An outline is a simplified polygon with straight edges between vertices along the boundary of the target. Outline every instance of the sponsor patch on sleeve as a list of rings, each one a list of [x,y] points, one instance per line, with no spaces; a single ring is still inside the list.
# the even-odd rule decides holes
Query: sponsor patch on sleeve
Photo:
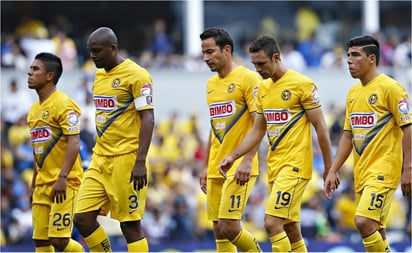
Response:
[[[146,106],[152,106],[153,104],[153,89],[151,84],[147,83],[141,88],[140,93],[140,97],[139,97],[134,100],[136,110],[137,109]]]

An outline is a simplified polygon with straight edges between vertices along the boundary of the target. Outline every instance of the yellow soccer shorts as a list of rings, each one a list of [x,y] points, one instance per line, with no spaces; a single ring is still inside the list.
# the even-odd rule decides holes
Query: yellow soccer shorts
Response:
[[[369,218],[377,222],[377,229],[385,228],[390,209],[390,206],[393,200],[395,189],[392,189],[385,186],[369,185],[365,185],[362,191],[356,193],[356,199],[357,207],[355,215]]]
[[[51,197],[54,184],[50,185],[36,186],[33,193],[32,211],[33,223],[33,239],[42,240],[47,240],[50,238],[70,238],[72,233],[74,208],[78,191],[68,185],[66,189],[66,200],[62,203],[53,203]]]
[[[246,205],[249,197],[258,176],[251,176],[249,180],[246,184],[242,185],[237,184],[234,176],[230,176],[225,179],[221,178],[213,178],[207,179],[207,205],[208,219],[216,222],[219,218],[224,219],[228,219],[241,220]]]
[[[268,200],[266,209],[265,214],[285,219],[285,223],[296,222],[300,222],[300,214],[302,198],[306,187],[309,181],[309,179],[300,178],[287,175],[279,175],[274,181],[269,183],[269,191],[270,195]]]
[[[117,156],[101,156],[93,154],[89,168],[85,171],[84,178],[81,185],[76,206],[76,213],[81,213],[99,210],[101,215],[106,215],[110,212],[112,218],[121,222],[141,220],[143,218],[146,201],[147,185],[139,191],[134,190],[133,186],[133,182],[130,182],[130,178],[136,159],[136,153],[131,153]],[[150,174],[150,169],[146,163],[148,179]]]

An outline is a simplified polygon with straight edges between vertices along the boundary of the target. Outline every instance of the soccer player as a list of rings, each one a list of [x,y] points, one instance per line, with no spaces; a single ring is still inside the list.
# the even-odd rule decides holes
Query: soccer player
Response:
[[[85,172],[85,177],[79,192],[78,201],[74,220],[75,224],[91,251],[107,252],[111,250],[110,242],[106,233],[96,220],[98,214],[106,215],[110,210],[112,219],[117,219],[120,223],[121,230],[126,240],[128,252],[148,252],[148,242],[141,228],[141,220],[144,214],[148,181],[147,153],[151,141],[154,124],[154,108],[152,102],[152,79],[148,71],[129,59],[122,58],[118,53],[118,40],[113,30],[107,27],[100,27],[90,35],[87,44],[92,59],[98,69],[96,73],[93,89],[93,94],[96,110],[96,143],[93,149],[93,155],[89,167]]]
[[[339,185],[338,172],[342,165],[353,150],[354,160],[354,184],[357,206],[355,214],[355,223],[359,232],[363,239],[363,243],[367,252],[386,252],[390,251],[389,243],[387,239],[385,226],[394,193],[400,181],[402,191],[404,196],[411,196],[411,131],[412,115],[410,111],[408,94],[401,84],[377,70],[380,56],[380,49],[378,41],[373,37],[365,35],[353,38],[347,43],[349,72],[353,78],[357,78],[360,82],[356,84],[349,90],[346,101],[346,111],[344,131],[339,142],[336,156],[332,164],[325,182],[324,189],[326,197],[330,199],[332,192],[336,190]]]
[[[326,124],[324,119],[316,85],[311,79],[293,70],[286,68],[281,61],[280,49],[276,40],[267,36],[262,36],[250,44],[249,50],[251,61],[260,75],[265,79],[259,84],[256,98],[257,112],[252,130],[247,135],[243,140],[221,163],[220,167],[221,173],[225,174],[237,159],[257,145],[266,133],[268,138],[268,151],[267,158],[269,193],[269,198],[265,213],[264,226],[272,244],[272,252],[306,252],[307,249],[301,234],[300,222],[300,213],[302,197],[306,186],[311,178],[313,163],[312,138],[312,124],[316,132],[323,158],[325,168],[329,168],[331,163],[331,145]]]
[[[60,58],[50,53],[38,53],[31,65],[28,74],[28,88],[36,90],[39,100],[33,104],[28,114],[27,119],[30,130],[34,154],[34,172],[32,180],[32,191],[33,238],[36,252],[52,252],[56,250],[70,252],[83,252],[84,250],[81,244],[71,238],[73,223],[74,206],[83,174],[82,163],[79,155],[80,141],[80,109],[77,104],[64,93],[55,88],[63,70]]]
[[[236,252],[238,248],[244,252],[261,250],[253,235],[241,226],[241,219],[250,194],[258,175],[257,143],[250,152],[245,155],[224,178],[219,172],[219,163],[240,141],[252,127],[256,109],[254,103],[254,90],[260,79],[258,74],[242,66],[237,66],[233,60],[233,41],[228,32],[222,28],[213,27],[207,29],[200,35],[203,60],[216,75],[209,79],[207,85],[207,103],[209,107],[211,127],[203,169],[200,175],[200,186],[202,191],[207,194],[208,219],[213,221],[213,226],[216,242],[217,252]]]

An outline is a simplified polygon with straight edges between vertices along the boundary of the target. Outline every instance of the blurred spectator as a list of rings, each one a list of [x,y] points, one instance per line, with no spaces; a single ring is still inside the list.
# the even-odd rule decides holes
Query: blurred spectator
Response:
[[[61,58],[62,63],[64,71],[73,71],[77,69],[78,65],[77,52],[76,45],[73,39],[67,36],[67,35],[64,31],[58,30],[54,36],[52,37],[52,41],[54,44],[54,53]]]
[[[21,144],[27,140],[27,138],[31,138],[30,132],[30,128],[28,127],[27,120],[27,114],[26,114],[22,116],[21,116],[16,123],[9,128],[8,135],[8,142],[13,153],[15,157],[15,155],[17,151],[17,147]]]
[[[16,79],[12,79],[9,83],[9,91],[2,93],[1,112],[1,116],[5,123],[4,130],[7,135],[9,130],[12,125],[17,123],[19,119],[25,116],[28,112],[34,99],[30,95],[27,90],[20,89]]]
[[[170,217],[168,213],[161,210],[157,207],[154,207],[150,212],[146,212],[145,218],[142,221],[142,226],[148,239],[151,244],[156,245],[162,244],[169,241],[170,233],[169,231],[170,227]]]
[[[308,68],[318,68],[320,65],[320,60],[324,52],[324,50],[320,43],[317,41],[316,32],[313,32],[309,38],[305,40],[300,41],[297,48],[302,54],[306,62]]]
[[[32,169],[34,164],[33,148],[32,146],[31,137],[26,135],[26,139],[22,143],[17,146],[16,151],[16,170],[19,175],[25,170],[28,169]]]
[[[332,49],[327,51],[322,55],[321,60],[321,65],[322,69],[346,69],[347,67],[347,61],[346,52],[341,42],[336,42],[333,48]]]
[[[306,62],[301,52],[297,50],[296,49],[294,43],[291,41],[285,41],[281,47],[282,52],[281,53],[281,59],[284,65],[288,68],[301,72],[305,70],[306,68]]]
[[[21,71],[26,71],[28,67],[28,63],[27,58],[17,42],[13,34],[6,34],[5,37],[4,42],[2,42],[1,51],[1,66],[4,68],[12,68]]]
[[[393,65],[393,57],[396,46],[399,44],[399,39],[397,35],[393,34],[388,36],[389,37],[385,39],[381,45],[381,55],[380,59],[379,66],[386,67],[392,67]]]
[[[173,213],[171,217],[171,226],[170,237],[172,241],[179,242],[184,242],[188,243],[193,242],[194,237],[193,228],[193,215],[187,203],[187,201],[184,195],[178,194],[175,198],[173,202]]]
[[[412,80],[411,57],[411,46],[412,48],[411,40],[411,36],[410,34],[404,37],[401,41],[396,47],[393,56],[394,78],[403,85],[404,85],[408,92],[412,92]]]

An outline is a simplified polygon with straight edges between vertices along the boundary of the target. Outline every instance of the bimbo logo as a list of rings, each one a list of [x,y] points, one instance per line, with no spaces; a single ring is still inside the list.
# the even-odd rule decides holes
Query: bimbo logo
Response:
[[[99,96],[97,95],[93,97],[96,109],[96,110],[105,111],[113,111],[117,106],[117,100],[115,96]]]
[[[41,127],[35,128],[30,131],[31,135],[32,143],[45,142],[50,140],[52,135],[51,134],[51,130],[49,126],[44,126],[46,127]]]
[[[377,121],[377,117],[375,113],[353,113],[350,115],[350,119],[352,127],[353,128],[370,128],[375,126]]]
[[[231,102],[218,103],[212,104],[209,106],[210,117],[213,118],[218,118],[227,117],[232,115],[235,113],[236,109],[233,101],[229,101]]]
[[[265,110],[264,112],[267,122],[267,124],[284,124],[290,121],[291,117],[289,110],[285,109],[279,110],[270,109],[272,110]]]

